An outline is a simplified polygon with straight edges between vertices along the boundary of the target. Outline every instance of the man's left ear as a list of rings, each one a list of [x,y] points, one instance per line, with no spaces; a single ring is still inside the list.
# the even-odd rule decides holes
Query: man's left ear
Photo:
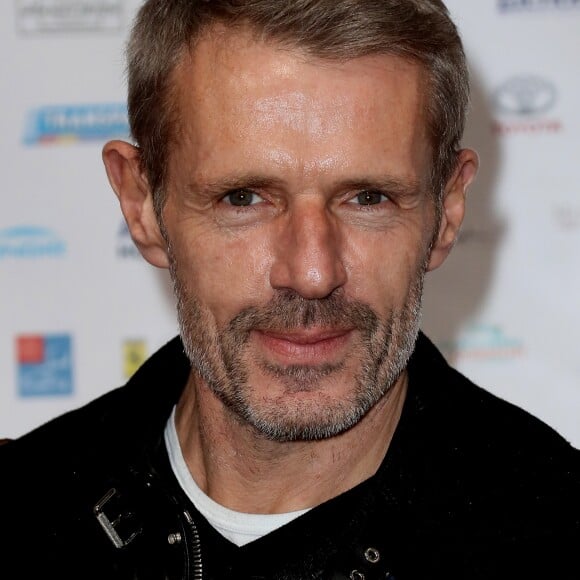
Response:
[[[457,238],[464,217],[466,196],[468,188],[475,178],[479,165],[479,159],[477,153],[470,149],[462,149],[458,155],[456,168],[446,185],[442,200],[441,217],[438,233],[431,250],[428,266],[429,271],[436,269],[443,263],[449,254]]]

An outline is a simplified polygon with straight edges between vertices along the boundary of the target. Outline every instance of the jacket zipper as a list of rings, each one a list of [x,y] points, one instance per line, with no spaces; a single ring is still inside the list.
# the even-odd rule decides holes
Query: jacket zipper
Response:
[[[187,561],[188,565],[187,575],[189,580],[203,580],[203,570],[201,552],[201,543],[198,529],[193,519],[186,509],[183,513],[189,527],[191,534],[191,541],[189,546],[191,550],[191,558],[188,557]],[[192,570],[193,574],[189,574]]]

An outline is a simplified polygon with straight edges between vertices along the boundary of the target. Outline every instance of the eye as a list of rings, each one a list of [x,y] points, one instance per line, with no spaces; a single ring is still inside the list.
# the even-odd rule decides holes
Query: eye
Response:
[[[385,194],[377,190],[364,190],[357,194],[351,201],[351,203],[357,203],[360,205],[366,206],[379,204],[389,199]]]
[[[264,200],[260,196],[250,190],[244,189],[237,189],[229,192],[223,197],[223,201],[227,204],[237,207],[244,207],[259,203]]]

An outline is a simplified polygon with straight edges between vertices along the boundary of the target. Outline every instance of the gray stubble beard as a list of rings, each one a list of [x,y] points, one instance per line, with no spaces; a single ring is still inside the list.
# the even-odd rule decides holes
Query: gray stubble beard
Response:
[[[243,310],[222,330],[217,329],[195,296],[189,292],[180,278],[174,258],[170,252],[170,271],[176,297],[178,317],[184,348],[192,366],[210,389],[236,420],[252,427],[261,437],[278,442],[322,440],[339,435],[356,425],[388,392],[402,374],[413,351],[419,329],[423,283],[426,265],[422,265],[411,284],[405,304],[398,313],[392,311],[383,323],[368,305],[358,301],[347,300],[339,289],[324,299],[308,300],[291,291],[279,291],[269,303],[262,307],[251,307]],[[341,327],[350,325],[360,332],[363,361],[351,395],[337,403],[322,394],[315,405],[297,401],[291,406],[277,402],[261,405],[252,400],[247,363],[244,359],[244,348],[253,329],[280,331],[310,326]],[[257,364],[262,372],[283,383],[286,395],[306,391],[315,391],[317,383],[341,371],[345,363],[310,366],[299,365],[280,366],[260,360]]]

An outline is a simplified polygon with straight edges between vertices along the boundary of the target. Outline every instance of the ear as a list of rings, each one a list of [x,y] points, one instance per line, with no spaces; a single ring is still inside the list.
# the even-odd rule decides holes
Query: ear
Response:
[[[157,267],[168,268],[168,259],[165,242],[153,206],[153,197],[147,180],[141,168],[139,150],[129,143],[122,141],[111,141],[103,147],[103,159],[109,181],[120,202],[121,209],[127,223],[132,238],[142,255],[148,262]]]
[[[479,164],[478,154],[474,151],[469,149],[459,151],[456,169],[446,185],[442,200],[441,217],[438,234],[432,247],[428,267],[429,271],[436,269],[443,263],[449,254],[457,238],[464,217],[466,196],[468,188],[475,178]]]

